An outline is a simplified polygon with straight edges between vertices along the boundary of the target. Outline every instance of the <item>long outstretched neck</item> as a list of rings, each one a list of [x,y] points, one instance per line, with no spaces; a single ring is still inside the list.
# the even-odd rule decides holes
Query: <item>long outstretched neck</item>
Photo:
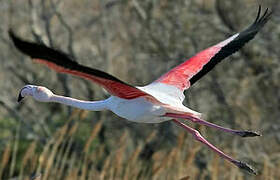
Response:
[[[85,101],[72,98],[58,95],[55,94],[50,90],[45,87],[41,86],[31,85],[25,85],[20,91],[18,98],[18,102],[19,102],[26,96],[31,96],[36,100],[40,102],[54,102],[64,104],[70,106],[71,106],[82,109],[96,111],[101,111],[107,109],[108,109],[108,99],[103,101]]]
[[[50,98],[49,102],[55,102],[63,104],[70,106],[72,106],[81,109],[96,111],[100,111],[108,109],[107,102],[106,100],[94,101],[85,101],[72,98],[58,95],[52,94],[54,95]]]

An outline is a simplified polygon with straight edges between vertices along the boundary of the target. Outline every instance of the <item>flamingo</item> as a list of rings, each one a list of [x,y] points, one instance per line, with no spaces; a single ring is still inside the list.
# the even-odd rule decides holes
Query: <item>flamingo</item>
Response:
[[[175,67],[150,84],[140,87],[132,86],[105,72],[84,66],[79,64],[66,54],[62,52],[48,47],[44,45],[26,41],[20,38],[10,29],[9,32],[10,37],[13,42],[15,47],[24,54],[30,56],[35,62],[43,64],[56,71],[62,73],[67,73],[87,79],[101,86],[111,94],[108,99],[96,101],[85,101],[63,96],[57,95],[45,87],[34,85],[26,85],[20,90],[18,98],[19,103],[24,97],[29,96],[40,102],[52,102],[59,103],[86,110],[96,111],[109,110],[121,117],[130,121],[141,123],[160,123],[166,121],[170,121],[182,127],[188,132],[193,135],[194,139],[204,144],[220,156],[242,169],[250,173],[256,174],[256,171],[244,162],[237,160],[226,154],[206,140],[197,130],[190,127],[177,119],[183,119],[220,130],[229,133],[243,137],[247,137],[260,136],[257,132],[242,130],[236,130],[220,126],[206,121],[201,118],[201,113],[195,111],[183,105],[183,101],[185,97],[183,92],[187,89],[211,70],[220,62],[228,56],[239,50],[244,44],[253,39],[260,29],[264,26],[271,16],[272,12],[267,9],[261,17],[261,6],[259,6],[257,16],[255,20],[248,28],[241,32],[233,35],[227,39],[200,52],[195,55],[181,64]]]

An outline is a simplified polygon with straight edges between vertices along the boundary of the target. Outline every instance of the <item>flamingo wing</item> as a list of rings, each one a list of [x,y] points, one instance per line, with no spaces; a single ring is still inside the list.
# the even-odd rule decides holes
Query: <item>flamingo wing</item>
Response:
[[[154,83],[158,82],[177,87],[182,91],[189,88],[193,84],[202,77],[210,71],[220,62],[225,58],[236,52],[255,36],[258,32],[266,23],[269,19],[272,13],[273,12],[268,12],[267,8],[265,12],[260,18],[261,10],[261,6],[259,6],[258,14],[254,23],[245,30],[240,33],[238,33],[225,40],[221,42],[198,53],[186,61],[172,69],[168,72],[155,81]]]
[[[131,99],[139,97],[144,97],[148,98],[155,100],[155,98],[149,94],[120,80],[113,76],[105,72],[78,64],[77,62],[73,61],[71,57],[70,57],[64,53],[54,49],[47,47],[44,45],[25,41],[21,39],[14,34],[10,29],[9,34],[16,48],[23,53],[29,56],[37,62],[46,65],[50,68],[55,70],[61,73],[67,73],[85,78],[90,80],[100,85],[105,89],[111,94],[118,97],[126,99]]]

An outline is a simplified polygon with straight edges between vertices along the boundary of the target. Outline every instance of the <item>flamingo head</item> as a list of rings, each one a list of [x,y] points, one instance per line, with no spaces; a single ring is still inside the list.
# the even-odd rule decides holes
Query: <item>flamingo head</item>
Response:
[[[18,102],[20,102],[23,98],[27,96],[31,96],[38,101],[44,102],[48,102],[53,95],[53,93],[48,89],[44,87],[40,86],[30,85],[25,85],[21,90],[18,97]]]

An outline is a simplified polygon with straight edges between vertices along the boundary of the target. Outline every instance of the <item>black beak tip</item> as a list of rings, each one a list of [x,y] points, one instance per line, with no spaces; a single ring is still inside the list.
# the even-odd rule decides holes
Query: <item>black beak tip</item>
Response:
[[[24,97],[20,94],[22,93],[19,93],[18,99],[17,102],[21,102]]]

